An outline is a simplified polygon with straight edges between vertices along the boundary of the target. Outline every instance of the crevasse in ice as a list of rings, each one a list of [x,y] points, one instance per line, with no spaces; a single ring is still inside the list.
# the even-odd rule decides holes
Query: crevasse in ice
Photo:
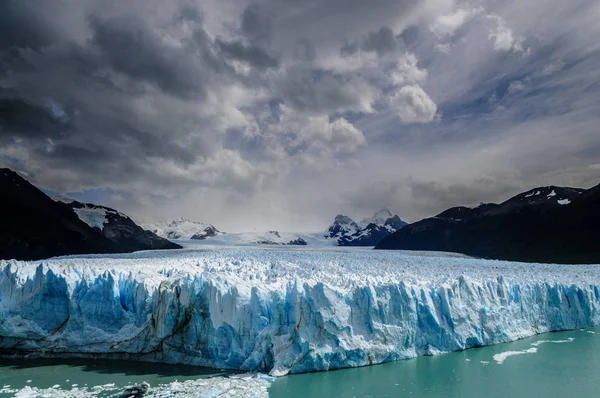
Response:
[[[208,248],[175,252],[143,252],[125,255],[64,257],[38,262],[0,261],[0,352],[7,354],[121,358],[268,372],[273,375],[360,366],[509,341],[544,332],[600,325],[600,266],[572,266],[512,263],[465,258],[356,249],[334,250]]]

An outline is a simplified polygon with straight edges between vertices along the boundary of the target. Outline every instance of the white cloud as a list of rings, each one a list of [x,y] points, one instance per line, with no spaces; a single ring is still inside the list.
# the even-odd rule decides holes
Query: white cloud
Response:
[[[507,27],[505,21],[500,16],[494,15],[488,15],[487,18],[494,20],[497,24],[495,28],[489,30],[488,40],[493,40],[494,44],[494,49],[498,51],[512,51],[524,52],[521,42],[521,39],[515,36],[510,28]]]
[[[473,9],[464,9],[460,8],[452,13],[439,16],[435,20],[430,26],[430,30],[439,37],[452,36],[456,33],[456,31],[478,14],[484,10],[481,6]]]
[[[451,50],[452,46],[452,44],[450,43],[437,43],[434,48],[438,51],[445,54],[449,54]]]
[[[300,67],[291,67],[286,74],[281,76],[278,85],[285,103],[296,111],[308,114],[328,114],[338,112],[358,112],[369,113],[373,112],[372,105],[378,94],[378,90],[363,78],[354,74],[334,74],[328,71],[315,79],[313,70]]]
[[[522,91],[525,89],[525,85],[522,81],[518,80],[515,80],[511,82],[507,90],[510,93],[515,93],[521,91]]]
[[[406,123],[427,123],[434,120],[437,110],[437,106],[422,88],[418,85],[409,85],[403,87],[394,94],[391,98],[391,103],[397,112],[400,118]]]
[[[426,69],[419,69],[417,57],[412,53],[404,53],[400,58],[394,68],[389,71],[389,77],[392,84],[397,85],[420,82],[426,79],[428,74]]]
[[[286,143],[290,150],[304,146],[311,150],[324,151],[331,153],[350,153],[355,151],[361,146],[366,145],[366,140],[362,132],[351,123],[341,116],[331,121],[327,115],[313,115],[309,116],[300,114],[296,112],[284,105],[280,107],[281,114],[280,117],[280,123],[273,128],[280,134],[291,133],[295,135],[295,138]]]
[[[545,65],[543,69],[539,72],[539,75],[543,76],[547,76],[559,71],[563,68],[565,64],[561,61],[556,62]]]

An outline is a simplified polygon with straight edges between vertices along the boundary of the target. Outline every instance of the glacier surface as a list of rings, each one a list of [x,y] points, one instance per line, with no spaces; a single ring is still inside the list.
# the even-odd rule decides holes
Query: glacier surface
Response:
[[[177,363],[265,372],[276,375],[360,366],[510,341],[543,332],[589,327],[600,324],[600,266],[528,264],[484,260],[434,254],[374,251],[357,248],[311,250],[307,248],[238,248],[199,246],[188,250],[143,252],[117,255],[69,256],[34,262],[0,261],[0,355],[15,355],[108,358]]]

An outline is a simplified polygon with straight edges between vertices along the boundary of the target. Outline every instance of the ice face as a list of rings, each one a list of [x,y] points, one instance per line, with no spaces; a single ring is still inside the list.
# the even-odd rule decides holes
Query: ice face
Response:
[[[351,249],[219,248],[205,247],[201,250],[146,252],[122,255],[96,255],[63,257],[40,262],[0,262],[0,350],[21,354],[121,358],[269,372],[273,375],[359,366],[504,342],[544,332],[600,325],[600,266],[575,266],[514,263],[445,256]]]

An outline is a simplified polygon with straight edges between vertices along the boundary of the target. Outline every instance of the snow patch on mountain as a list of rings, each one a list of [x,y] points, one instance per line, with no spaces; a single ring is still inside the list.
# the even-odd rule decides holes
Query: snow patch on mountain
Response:
[[[81,221],[92,227],[99,228],[101,231],[104,227],[104,225],[107,221],[106,214],[106,210],[102,208],[86,207],[73,209]]]
[[[573,199],[579,195],[584,191],[583,189],[564,187],[548,186],[533,189],[509,199],[504,203],[539,204],[552,203],[552,200],[558,200],[558,204],[568,204],[572,198]]]
[[[181,239],[185,240],[194,239],[202,240],[223,234],[212,225],[189,220],[182,218],[170,221],[144,224],[144,228],[153,232],[159,236],[169,239]]]
[[[81,221],[92,227],[98,228],[102,231],[106,223],[108,223],[108,219],[107,217],[109,214],[123,218],[129,218],[125,215],[115,210],[106,207],[89,204],[81,204],[82,207],[73,207],[73,210],[77,215]],[[78,202],[72,201],[70,202],[62,202],[65,203],[80,203]]]

